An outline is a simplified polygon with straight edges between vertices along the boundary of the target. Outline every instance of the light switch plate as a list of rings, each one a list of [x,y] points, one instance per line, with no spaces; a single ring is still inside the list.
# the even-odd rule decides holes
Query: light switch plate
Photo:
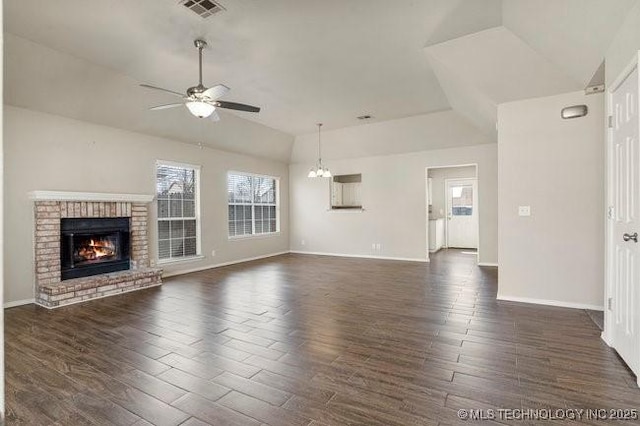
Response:
[[[521,216],[531,216],[531,210],[530,206],[519,206],[518,209],[518,215]]]

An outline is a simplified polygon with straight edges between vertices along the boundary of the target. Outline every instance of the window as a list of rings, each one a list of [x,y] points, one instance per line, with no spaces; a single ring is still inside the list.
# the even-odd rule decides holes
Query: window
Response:
[[[451,207],[453,216],[471,216],[473,213],[473,187],[470,185],[463,186],[453,186],[450,188],[451,192],[451,203],[452,203]]]
[[[279,180],[273,177],[253,175],[234,172],[229,172],[228,177],[228,212],[229,238],[274,233],[279,231]]]
[[[165,162],[157,162],[156,181],[158,240],[158,256],[160,262],[196,256],[200,254],[199,222],[199,167]]]

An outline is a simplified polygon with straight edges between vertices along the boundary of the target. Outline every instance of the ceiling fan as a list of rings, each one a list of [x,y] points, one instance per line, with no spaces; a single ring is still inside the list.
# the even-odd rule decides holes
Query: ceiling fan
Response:
[[[204,118],[208,117],[217,122],[220,118],[215,109],[220,108],[250,112],[259,112],[261,108],[253,106],[239,103],[218,100],[223,96],[229,92],[230,88],[224,85],[220,84],[207,88],[202,83],[202,64],[203,50],[208,44],[203,40],[195,40],[194,45],[198,49],[199,59],[199,81],[198,85],[188,88],[185,95],[178,92],[146,84],[141,84],[140,86],[150,89],[166,92],[182,98],[183,102],[155,106],[150,108],[150,110],[159,110],[178,107],[185,105],[192,114],[199,118]]]

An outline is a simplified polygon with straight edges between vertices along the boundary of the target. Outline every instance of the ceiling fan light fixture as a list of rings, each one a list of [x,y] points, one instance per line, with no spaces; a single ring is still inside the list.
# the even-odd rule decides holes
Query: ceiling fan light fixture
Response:
[[[219,117],[215,112],[216,108],[235,110],[255,113],[260,112],[260,108],[254,106],[233,102],[221,101],[217,100],[231,90],[226,85],[218,84],[208,88],[203,85],[202,72],[203,49],[208,45],[204,40],[198,39],[193,43],[198,51],[198,57],[199,61],[198,72],[199,77],[197,85],[188,88],[185,95],[175,91],[146,84],[141,84],[141,86],[146,88],[164,92],[182,98],[183,103],[177,103],[161,105],[150,108],[152,110],[160,110],[185,105],[193,115],[199,118],[204,118],[212,116],[212,121],[219,121]],[[185,0],[186,6],[211,4],[213,6],[212,0]]]
[[[215,111],[215,107],[208,103],[201,101],[190,101],[185,104],[191,113],[195,116],[199,118],[204,118],[208,117]]]

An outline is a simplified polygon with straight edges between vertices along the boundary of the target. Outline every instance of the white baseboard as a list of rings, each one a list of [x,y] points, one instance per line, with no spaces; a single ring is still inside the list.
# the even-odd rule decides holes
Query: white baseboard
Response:
[[[600,311],[604,311],[604,306],[586,304],[543,299],[529,298],[498,295],[497,300],[517,302],[533,304],[552,306],[569,308],[580,309],[586,309]]]
[[[35,299],[33,298],[31,299],[26,299],[10,302],[8,302],[4,304],[4,308],[11,308],[35,303]]]
[[[184,270],[172,271],[163,273],[163,278],[169,277],[207,270],[242,263],[263,259],[281,255],[288,254],[290,251],[281,251],[283,252],[272,253],[264,255],[249,258],[245,258],[233,261],[226,262],[212,265],[208,265]]]
[[[337,257],[356,258],[373,259],[382,260],[386,260],[405,261],[426,263],[430,261],[426,259],[413,258],[395,257],[384,256],[368,255],[360,255],[348,254],[336,253],[316,252],[293,250],[289,253],[298,254],[329,256]]]
[[[612,342],[608,335],[607,335],[606,331],[602,331],[601,335],[601,339],[610,347],[612,347]]]
[[[480,262],[479,261],[478,266],[485,267],[498,267],[498,263],[486,262]]]

